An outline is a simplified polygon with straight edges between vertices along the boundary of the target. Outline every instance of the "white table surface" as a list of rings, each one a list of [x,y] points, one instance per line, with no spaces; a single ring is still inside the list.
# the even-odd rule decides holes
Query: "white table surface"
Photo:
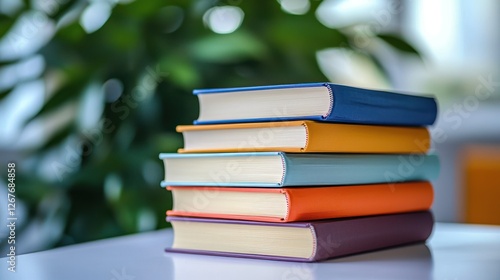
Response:
[[[53,280],[66,279],[70,280],[89,279],[126,280],[159,279],[287,279],[446,279],[500,279],[500,227],[456,224],[443,224],[437,223],[432,236],[426,244],[406,246],[331,260],[318,263],[299,263],[167,253],[162,250],[172,242],[172,230],[163,230],[102,240],[18,256],[17,261],[17,272],[13,273],[7,270],[7,257],[0,260],[0,279],[11,280],[20,279],[27,280],[48,279]]]

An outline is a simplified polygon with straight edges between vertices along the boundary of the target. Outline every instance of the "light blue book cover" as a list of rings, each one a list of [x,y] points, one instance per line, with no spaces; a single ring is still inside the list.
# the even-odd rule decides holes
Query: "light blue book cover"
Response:
[[[439,173],[439,161],[437,155],[409,154],[396,155],[356,154],[299,154],[279,152],[252,152],[250,153],[232,153],[160,154],[160,159],[164,160],[166,176],[161,186],[213,186],[222,187],[227,186],[250,187],[279,187],[302,186],[365,184],[376,183],[394,183],[408,181],[424,181],[436,179]]]

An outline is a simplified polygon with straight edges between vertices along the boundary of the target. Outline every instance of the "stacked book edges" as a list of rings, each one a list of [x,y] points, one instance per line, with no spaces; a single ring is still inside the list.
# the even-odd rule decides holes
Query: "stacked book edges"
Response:
[[[309,262],[407,244],[425,241],[431,234],[434,222],[430,210],[433,200],[433,189],[430,181],[439,176],[439,161],[436,155],[428,153],[431,141],[429,131],[425,126],[433,124],[438,113],[435,98],[357,88],[327,83],[220,89],[196,90],[200,105],[200,114],[194,125],[177,126],[177,131],[183,134],[184,146],[175,153],[160,153],[165,167],[165,178],[160,184],[173,194],[173,209],[167,211],[167,221],[172,224],[174,232],[173,244],[166,251],[175,252]]]

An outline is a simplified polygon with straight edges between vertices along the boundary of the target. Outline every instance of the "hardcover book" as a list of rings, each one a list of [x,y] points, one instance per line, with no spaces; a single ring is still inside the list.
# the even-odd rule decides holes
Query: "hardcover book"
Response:
[[[179,153],[196,152],[233,152],[256,151],[272,151],[322,153],[426,153],[429,148],[430,138],[428,130],[423,127],[404,127],[324,123],[309,121],[291,121],[289,122],[275,122],[205,125],[199,125],[177,126],[177,131],[183,133],[184,143],[184,149],[179,149]]]
[[[439,163],[437,155],[408,154],[404,155],[350,154],[317,154],[273,152],[256,152],[252,153],[202,153],[184,154],[164,153],[160,154],[160,159],[163,159],[165,168],[165,177],[161,184],[163,186],[214,186],[237,187],[272,187],[295,186],[328,185],[344,185],[382,183],[393,183],[407,181],[427,181],[436,178],[439,172]]]
[[[310,262],[406,244],[426,241],[432,231],[433,225],[433,218],[431,212],[412,212],[410,213],[315,221],[309,222],[277,223],[255,222],[232,220],[191,218],[168,216],[167,221],[171,222],[174,232],[174,240],[171,248],[165,249],[169,252],[177,252],[229,256],[281,260]]]
[[[281,188],[228,188],[206,187],[167,187],[173,194],[173,210],[167,211],[167,215],[173,216],[197,217],[276,222],[288,222],[387,214],[428,210],[431,206],[433,199],[433,190],[430,182],[404,182],[406,183],[341,186],[311,187]]]
[[[271,121],[298,120],[312,120],[328,122],[370,124],[414,126],[430,125],[434,123],[437,113],[437,106],[435,98],[383,91],[364,89],[329,83],[309,83],[305,84],[296,84],[216,89],[205,89],[193,90],[199,100],[200,112],[195,124]]]

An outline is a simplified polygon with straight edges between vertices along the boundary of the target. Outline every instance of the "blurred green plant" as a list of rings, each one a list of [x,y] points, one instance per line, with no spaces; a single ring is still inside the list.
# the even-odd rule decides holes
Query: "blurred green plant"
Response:
[[[45,103],[26,125],[62,118],[37,148],[23,151],[22,162],[18,162],[17,196],[27,207],[27,220],[19,230],[27,230],[32,223],[50,224],[54,227],[42,234],[51,234],[51,238],[37,250],[157,228],[166,227],[165,210],[171,207],[171,195],[158,186],[164,170],[158,157],[159,152],[175,152],[182,144],[182,137],[174,132],[177,124],[190,124],[198,115],[197,99],[191,94],[192,88],[224,87],[323,81],[327,79],[318,66],[316,52],[328,48],[344,48],[365,55],[384,72],[384,66],[370,50],[357,48],[352,27],[337,29],[328,28],[318,21],[315,12],[321,1],[311,1],[309,11],[302,15],[294,15],[284,12],[277,1],[127,1],[110,4],[111,14],[102,27],[92,30],[84,29],[80,19],[95,1],[54,0],[49,10],[43,10],[27,1],[14,14],[0,16],[0,37],[17,36],[9,32],[22,16],[33,11],[47,15],[47,21],[55,24],[54,34],[35,54],[41,55],[45,63],[44,71],[38,78],[46,84]],[[235,5],[245,13],[242,25],[231,34],[216,34],[204,24],[203,16],[210,7]],[[398,52],[418,55],[417,50],[396,34],[374,34],[368,39],[384,42]],[[20,57],[0,62],[0,67],[8,67],[27,57]],[[89,126],[84,119],[90,115],[96,114],[99,119]],[[0,98],[4,99],[12,92],[16,84],[0,93]]]

